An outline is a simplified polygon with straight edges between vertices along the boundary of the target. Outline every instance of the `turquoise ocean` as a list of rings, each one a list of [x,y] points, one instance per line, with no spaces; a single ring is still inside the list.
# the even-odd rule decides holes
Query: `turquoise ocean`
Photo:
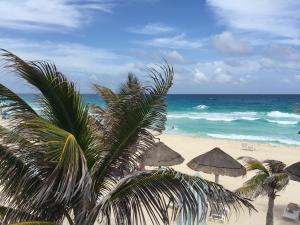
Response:
[[[300,114],[295,113],[295,108],[300,106],[300,95],[168,95],[167,99],[168,103],[168,111],[166,133],[208,137],[250,141],[266,142],[275,144],[296,145],[300,145],[300,135],[296,133],[300,130]],[[98,105],[103,107],[104,103],[97,95],[89,94],[91,95],[83,95],[86,102]],[[34,102],[34,95],[23,95],[23,97],[39,111],[38,107]]]

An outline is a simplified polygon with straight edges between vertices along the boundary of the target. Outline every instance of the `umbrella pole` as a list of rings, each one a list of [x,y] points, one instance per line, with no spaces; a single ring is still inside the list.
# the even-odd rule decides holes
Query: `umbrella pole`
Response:
[[[219,184],[217,183],[219,183],[219,175],[217,174],[215,174],[215,183]]]

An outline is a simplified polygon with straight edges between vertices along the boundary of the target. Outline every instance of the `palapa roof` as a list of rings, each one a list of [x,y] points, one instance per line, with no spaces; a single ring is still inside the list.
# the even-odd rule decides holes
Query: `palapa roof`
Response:
[[[291,179],[292,180],[300,182],[300,162],[296,162],[298,163],[295,163],[287,167],[286,168],[285,170],[289,175]]]
[[[180,164],[184,161],[184,158],[178,153],[173,150],[162,142],[156,142],[153,147],[147,151],[147,153],[143,156],[144,164],[147,166],[172,166]]]
[[[233,177],[237,177],[246,174],[246,170],[244,166],[239,163],[239,162],[223,151],[219,148],[216,147],[210,151],[196,157],[190,161],[187,165],[189,167],[194,170],[217,175],[224,175]]]

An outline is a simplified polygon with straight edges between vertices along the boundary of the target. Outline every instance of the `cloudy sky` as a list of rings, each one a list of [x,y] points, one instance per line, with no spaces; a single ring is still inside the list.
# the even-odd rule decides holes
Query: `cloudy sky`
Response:
[[[28,60],[44,59],[53,62],[71,79],[75,81],[82,92],[87,93],[93,92],[91,83],[96,83],[116,88],[119,82],[125,79],[128,72],[133,72],[144,79],[147,72],[145,68],[161,62],[165,59],[173,65],[175,70],[175,81],[171,93],[300,93],[300,0],[294,0],[106,0],[0,0],[0,48],[4,48]],[[13,75],[1,69],[0,82],[21,93],[32,92],[31,88],[20,81]]]

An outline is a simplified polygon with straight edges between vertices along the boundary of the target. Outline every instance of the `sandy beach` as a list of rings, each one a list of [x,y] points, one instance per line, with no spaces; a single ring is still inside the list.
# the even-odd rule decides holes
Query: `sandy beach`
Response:
[[[265,143],[251,142],[232,140],[211,138],[164,134],[159,137],[163,142],[183,156],[185,160],[182,164],[172,167],[181,172],[193,175],[196,173],[185,165],[193,158],[210,150],[215,147],[218,147],[236,159],[241,156],[250,156],[260,160],[269,159],[274,159],[283,161],[285,164],[289,165],[300,160],[300,147],[284,145],[277,145]],[[290,181],[290,182],[286,189],[282,191],[275,201],[274,216],[274,225],[280,225],[299,224],[299,223],[282,218],[283,211],[287,204],[291,202],[300,204],[300,182]],[[267,208],[267,197],[260,197],[252,202],[258,212],[252,212],[250,215],[247,210],[245,211],[241,211],[239,214],[233,213],[230,218],[225,224],[232,225],[264,225]],[[221,176],[219,181],[221,185],[230,190],[234,190],[242,185],[252,174],[247,174],[246,176],[236,178]],[[248,151],[242,150],[242,143],[246,143],[253,146],[256,149],[253,151]],[[214,175],[207,174],[200,172],[202,177],[208,180],[214,181]],[[206,225],[221,224],[217,222],[207,221]],[[0,119],[0,123],[5,126],[7,126],[7,121]],[[64,224],[68,224],[65,221]],[[173,225],[177,225],[177,222]]]
[[[241,156],[251,156],[260,160],[269,159],[273,159],[280,160],[289,165],[300,160],[300,148],[298,147],[283,145],[276,145],[264,143],[250,142],[209,138],[185,136],[179,135],[163,135],[159,138],[173,149],[182,155],[185,159],[183,164],[172,167],[175,169],[182,172],[190,174],[195,174],[195,172],[187,167],[185,164],[195,157],[210,150],[215,147],[219,147],[234,158],[237,158]],[[286,205],[290,202],[294,202],[300,204],[300,182],[290,181],[290,182],[286,189],[281,192],[275,201],[274,216],[274,225],[282,225],[295,224],[295,222],[282,218],[283,211]],[[234,213],[226,224],[235,225],[243,224],[246,225],[264,225],[267,208],[267,197],[261,197],[253,201],[253,204],[259,212],[253,212],[250,216],[247,211],[241,213],[237,217]],[[233,178],[224,176],[220,177],[220,183],[228,189],[230,190],[234,190],[242,185],[244,181],[250,178],[252,174],[248,174],[243,177]],[[249,151],[241,150],[242,143],[252,144],[255,148],[255,151]],[[201,176],[209,180],[214,181],[214,176],[209,174],[201,173]],[[213,222],[207,221],[207,224],[219,224]]]

